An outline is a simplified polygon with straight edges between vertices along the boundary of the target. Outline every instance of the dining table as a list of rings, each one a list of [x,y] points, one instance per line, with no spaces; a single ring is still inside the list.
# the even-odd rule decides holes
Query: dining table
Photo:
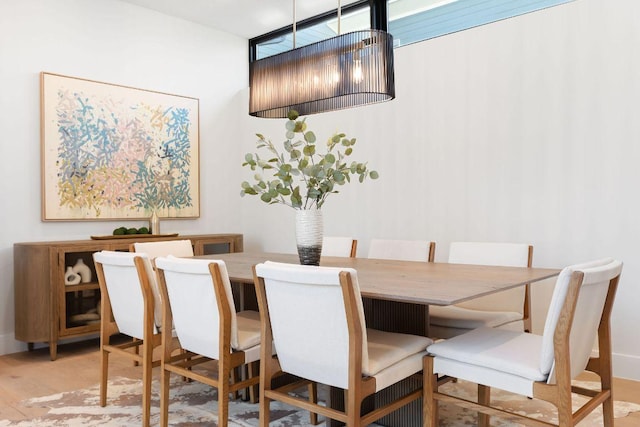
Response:
[[[561,270],[553,268],[513,267],[427,262],[341,257],[321,257],[320,266],[355,269],[362,298],[367,328],[429,336],[429,305],[443,306],[456,304],[509,289],[545,280],[558,275]],[[299,264],[298,254],[258,252],[239,252],[226,254],[205,255],[198,258],[216,258],[225,262],[231,283],[253,284],[253,266],[266,261]],[[420,401],[416,401],[379,420],[377,424],[389,426],[404,426],[421,425],[422,410]],[[422,386],[421,380],[414,380],[377,392],[368,405],[382,404],[403,389]],[[341,390],[331,390],[330,404],[336,408],[343,404]],[[327,425],[336,426],[341,424],[330,420]],[[242,306],[246,298],[244,290],[241,295]]]

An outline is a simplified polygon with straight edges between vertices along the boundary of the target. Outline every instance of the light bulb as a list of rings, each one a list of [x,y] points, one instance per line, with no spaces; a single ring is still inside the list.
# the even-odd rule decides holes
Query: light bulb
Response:
[[[354,59],[353,70],[353,81],[357,84],[361,83],[363,79],[363,73],[361,64],[361,60],[357,59],[355,61]]]

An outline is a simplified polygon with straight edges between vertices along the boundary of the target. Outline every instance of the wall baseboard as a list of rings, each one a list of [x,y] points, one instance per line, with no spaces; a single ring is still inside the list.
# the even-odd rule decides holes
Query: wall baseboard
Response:
[[[612,356],[613,373],[614,377],[623,378],[631,380],[640,381],[640,357],[632,355],[613,353]]]
[[[13,353],[25,351],[27,350],[27,344],[20,341],[15,340],[14,334],[2,334],[0,337],[0,355],[10,354]]]
[[[0,336],[0,356],[3,355],[27,351],[28,349],[27,343],[21,341],[15,340],[14,334],[5,334]],[[99,338],[99,333],[81,337],[78,337],[58,340],[58,346],[71,343],[92,339]],[[34,349],[48,348],[48,343],[44,342],[34,343]]]
[[[638,381],[640,381],[640,357],[632,355],[619,354],[615,353],[612,355],[613,367],[613,373],[615,377]],[[13,334],[0,335],[0,355],[10,354],[27,350],[27,344],[20,341],[15,340]],[[63,340],[58,344],[62,344],[81,340],[79,339]],[[35,348],[42,348],[48,345],[45,343],[36,343]],[[87,339],[86,337],[81,339]]]

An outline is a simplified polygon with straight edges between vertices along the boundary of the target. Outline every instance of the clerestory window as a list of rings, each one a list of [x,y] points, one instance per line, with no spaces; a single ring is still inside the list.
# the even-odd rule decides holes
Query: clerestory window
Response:
[[[343,7],[340,22],[340,33],[372,28],[385,29],[393,35],[395,48],[445,35],[569,2],[576,0],[362,0]],[[338,19],[336,10],[297,23],[296,36],[296,47],[300,47],[338,35]],[[250,40],[250,62],[293,49],[292,25]],[[386,21],[380,23],[380,17],[388,17]]]

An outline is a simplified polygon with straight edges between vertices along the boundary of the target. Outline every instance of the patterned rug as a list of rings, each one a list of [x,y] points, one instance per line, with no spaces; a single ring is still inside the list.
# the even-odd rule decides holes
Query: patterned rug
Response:
[[[99,389],[97,385],[90,388],[30,399],[24,402],[25,406],[49,408],[47,414],[36,419],[21,421],[0,421],[0,427],[55,426],[129,426],[141,424],[140,382],[132,379],[118,377],[109,382],[107,407],[99,407]],[[185,383],[178,379],[172,386],[169,422],[171,426],[217,426],[217,390],[196,382]],[[493,402],[507,409],[515,410],[542,420],[554,422],[552,406],[542,402],[530,400],[497,390],[492,390]],[[279,427],[310,426],[308,413],[279,403],[271,403],[271,426]],[[230,402],[230,426],[258,426],[258,405],[239,400]],[[477,426],[475,413],[448,405],[440,405],[441,427],[466,426]],[[456,384],[445,384],[441,389],[471,398],[475,395],[475,386],[461,381]],[[616,401],[615,406],[615,417],[620,418],[640,410],[640,404]],[[154,380],[151,425],[159,425],[159,384]],[[602,426],[602,414],[598,409],[581,423],[580,427],[591,427]],[[493,417],[491,425],[497,427],[518,426]],[[580,382],[579,385],[593,388],[596,383]],[[574,395],[574,404],[580,404],[580,397]]]

